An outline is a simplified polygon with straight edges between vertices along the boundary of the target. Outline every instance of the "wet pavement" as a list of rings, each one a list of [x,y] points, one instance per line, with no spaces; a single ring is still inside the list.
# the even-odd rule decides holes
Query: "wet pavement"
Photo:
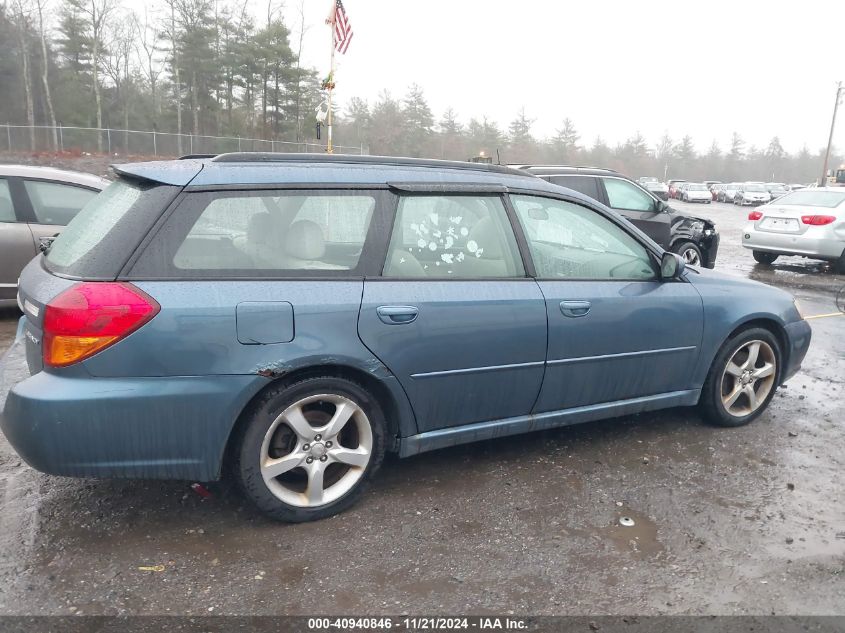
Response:
[[[212,497],[204,500],[184,482],[74,480],[40,475],[22,464],[2,438],[0,446],[0,614],[311,614],[315,613],[718,614],[845,614],[845,489],[841,477],[845,460],[845,316],[813,320],[814,339],[802,372],[779,391],[768,411],[756,423],[735,430],[705,426],[694,410],[676,409],[451,448],[404,460],[390,459],[362,502],[343,515],[308,525],[278,525],[262,518],[226,483],[208,484]],[[808,315],[836,312],[832,290],[845,282],[813,263],[793,258],[769,270],[758,266],[737,243],[746,212],[726,204],[694,208],[714,219],[723,233],[718,269],[784,286],[797,295]],[[0,313],[0,346],[7,347],[14,333],[16,312]],[[13,357],[6,363],[6,375],[15,373]],[[633,520],[632,527],[619,524],[622,516]]]

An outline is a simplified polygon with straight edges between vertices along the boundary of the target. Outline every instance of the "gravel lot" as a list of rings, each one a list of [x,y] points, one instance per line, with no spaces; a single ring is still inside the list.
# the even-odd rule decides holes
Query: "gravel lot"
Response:
[[[361,504],[339,517],[307,525],[277,525],[262,518],[226,483],[208,484],[213,497],[203,500],[184,482],[72,480],[41,475],[20,462],[3,438],[0,443],[0,614],[312,614],[316,613],[717,614],[845,614],[845,488],[841,482],[845,441],[845,316],[813,320],[814,340],[802,372],[780,391],[766,415],[748,427],[731,430],[704,426],[694,410],[677,409],[457,447],[402,460],[390,459]],[[769,270],[757,265],[738,243],[747,211],[728,205],[695,206],[695,211],[713,218],[723,234],[718,269],[791,289],[809,314],[835,313],[833,291],[845,282],[819,263],[788,257]],[[5,350],[14,338],[17,312],[0,313],[0,344]],[[2,370],[6,384],[20,376],[19,354],[14,346],[4,359]],[[619,526],[620,516],[633,517],[635,527]],[[160,564],[164,571],[139,570]]]

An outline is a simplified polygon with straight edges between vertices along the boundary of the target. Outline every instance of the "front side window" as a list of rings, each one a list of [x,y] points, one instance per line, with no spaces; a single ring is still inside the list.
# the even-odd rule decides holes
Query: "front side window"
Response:
[[[635,280],[652,280],[656,278],[655,268],[647,249],[616,224],[591,209],[569,202],[532,196],[514,195],[511,199],[526,236],[538,278],[548,279]]]
[[[14,209],[12,202],[8,181],[0,178],[0,222],[15,222],[16,220]]]
[[[370,194],[354,192],[306,193],[297,192],[284,195],[264,192],[260,195],[242,194],[229,195],[211,194],[172,257],[172,267],[182,271],[247,271],[252,270],[287,271],[294,276],[297,271],[352,271],[358,268],[375,205],[375,198]]]
[[[383,275],[391,277],[436,278],[489,278],[524,277],[524,271],[513,232],[501,199],[496,196],[447,196],[422,195],[418,196],[405,196],[400,199]]]
[[[624,180],[613,178],[603,178],[608,197],[610,207],[616,209],[642,211],[654,211],[654,200],[646,193],[638,187]]]
[[[38,223],[52,225],[66,226],[76,215],[98,192],[80,187],[51,182],[41,181],[25,180],[24,184]]]

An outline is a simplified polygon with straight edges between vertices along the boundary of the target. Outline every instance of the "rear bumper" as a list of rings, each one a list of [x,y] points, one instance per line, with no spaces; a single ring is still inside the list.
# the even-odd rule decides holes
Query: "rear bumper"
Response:
[[[807,321],[801,320],[786,325],[785,330],[787,338],[788,347],[787,351],[787,362],[785,370],[781,378],[781,382],[785,382],[797,373],[800,369],[810,344],[812,335],[812,329]]]
[[[822,237],[815,237],[805,234],[778,233],[769,231],[760,231],[749,225],[743,231],[742,246],[749,249],[788,255],[800,255],[822,259],[837,260],[845,250],[845,241],[839,239]]]
[[[212,480],[219,477],[224,450],[234,423],[244,406],[266,381],[250,376],[233,376],[97,379],[68,377],[40,372],[14,386],[9,393],[0,420],[0,427],[12,446],[30,466],[45,473],[64,476]]]

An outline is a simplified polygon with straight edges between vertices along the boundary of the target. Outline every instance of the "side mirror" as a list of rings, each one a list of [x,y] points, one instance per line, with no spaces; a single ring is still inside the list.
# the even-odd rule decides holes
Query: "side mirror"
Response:
[[[679,279],[683,274],[685,270],[685,261],[678,255],[668,251],[663,254],[661,261],[660,274],[662,280]]]

